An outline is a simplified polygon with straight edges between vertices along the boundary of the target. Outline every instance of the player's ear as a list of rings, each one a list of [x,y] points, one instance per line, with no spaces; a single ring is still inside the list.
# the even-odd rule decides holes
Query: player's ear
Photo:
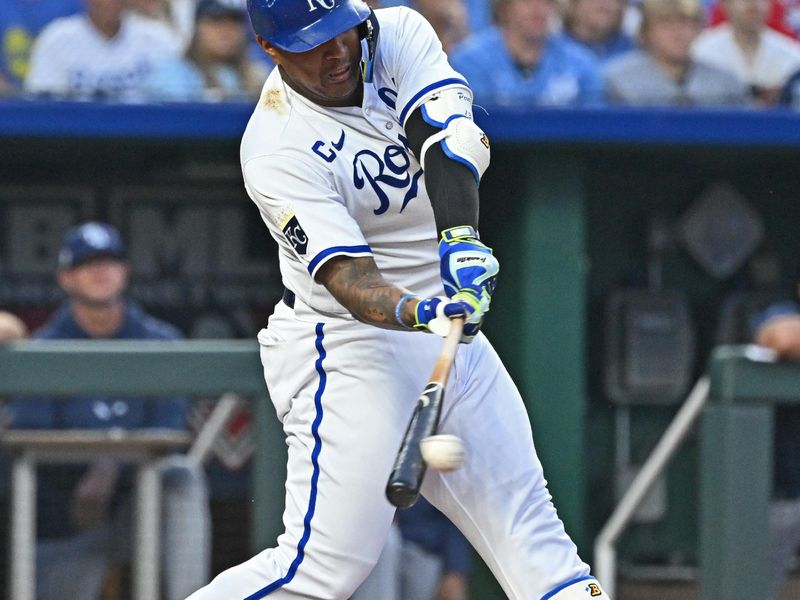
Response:
[[[59,286],[65,292],[69,295],[73,287],[73,279],[72,270],[68,269],[60,268],[56,273],[56,279]]]
[[[256,37],[257,41],[262,48],[270,57],[276,64],[280,64],[279,56],[277,51],[275,47],[271,45],[268,41],[261,37],[262,36],[257,35]]]

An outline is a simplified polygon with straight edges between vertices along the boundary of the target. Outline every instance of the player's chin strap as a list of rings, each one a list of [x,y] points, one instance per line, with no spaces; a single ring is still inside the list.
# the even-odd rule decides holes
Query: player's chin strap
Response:
[[[374,11],[370,10],[370,14],[366,21],[358,28],[361,35],[362,55],[361,68],[362,78],[365,83],[371,83],[373,79],[373,68],[380,28],[379,23],[375,15]]]

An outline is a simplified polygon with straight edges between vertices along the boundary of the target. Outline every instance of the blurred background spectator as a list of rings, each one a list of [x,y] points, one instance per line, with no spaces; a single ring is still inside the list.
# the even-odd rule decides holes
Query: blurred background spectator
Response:
[[[258,97],[267,75],[267,70],[264,64],[250,59],[247,52],[247,35],[249,31],[244,10],[218,0],[200,0],[196,10],[196,24],[193,37],[185,56],[164,61],[157,66],[146,82],[147,95],[152,99],[176,101],[204,101],[239,100]]]
[[[465,4],[468,29],[474,33],[492,25],[491,10],[491,0],[460,0]],[[420,3],[415,0],[366,0],[367,3],[374,8],[380,7],[405,6],[414,8],[421,12]],[[435,0],[431,0],[428,4],[436,4]]]
[[[83,7],[81,0],[3,0],[0,6],[0,97],[18,94],[28,70],[31,49],[36,37],[45,26],[55,19],[71,15],[81,11]]]
[[[568,106],[600,104],[604,99],[603,84],[597,61],[589,51],[564,37],[553,33],[553,24],[557,16],[554,0],[493,0],[493,15],[496,26],[472,35],[454,50],[450,56],[453,67],[466,77],[474,92],[476,102],[503,105],[535,105]]]
[[[608,63],[605,73],[609,103],[636,105],[659,105],[742,106],[748,102],[749,94],[747,86],[732,73],[693,59],[690,54],[691,46],[701,30],[703,18],[702,8],[697,0],[645,0],[643,4],[640,38],[642,48],[624,55]]]
[[[108,566],[129,561],[132,539],[130,522],[132,474],[124,465],[102,458],[89,465],[44,465],[38,469],[36,583],[38,600],[98,600]],[[33,333],[33,339],[145,339],[166,341],[182,337],[174,327],[145,313],[139,306],[124,297],[129,275],[125,249],[118,232],[108,224],[88,223],[67,231],[59,258],[57,280],[69,298],[44,326]],[[181,600],[209,580],[210,536],[207,487],[202,469],[176,454],[162,464],[162,508],[163,566],[167,600]],[[186,429],[188,402],[185,398],[141,399],[90,396],[78,398],[16,398],[9,403],[12,429],[132,429],[149,428]]]
[[[437,34],[445,51],[449,53],[468,35],[469,31],[466,8],[463,0],[414,0],[412,7],[418,11],[430,22]]]
[[[781,90],[791,75],[800,68],[800,43],[766,26],[766,19],[769,8],[769,0],[724,0],[724,6],[730,22],[703,31],[693,45],[693,56],[698,60],[732,72],[750,86],[757,101],[764,105],[776,104]]]
[[[27,328],[23,321],[10,312],[0,310],[0,343],[20,340],[26,338],[28,334]]]
[[[182,49],[187,48],[192,38],[194,30],[195,8],[198,0],[128,0],[132,15],[145,20],[160,22],[168,27],[176,37],[177,41]],[[229,0],[233,3],[236,3],[237,7],[241,7],[241,3],[237,0]]]
[[[180,41],[168,26],[154,20],[136,19],[128,12],[126,0],[85,0],[87,12],[54,21],[41,32],[33,47],[28,75],[25,80],[25,88],[28,92],[66,98],[135,100],[141,98],[143,84],[158,62],[175,55],[180,51]]]
[[[769,0],[769,7],[767,12],[766,21],[767,26],[790,37],[797,38],[800,31],[800,4],[795,0]],[[723,0],[714,0],[710,7],[708,22],[708,27],[714,27],[727,21],[728,17]]]
[[[468,579],[472,554],[471,546],[457,528],[440,512],[421,496],[414,506],[397,512],[396,523],[391,529],[383,551],[375,568],[350,600],[464,600],[468,599]]]
[[[566,0],[563,15],[563,35],[568,39],[574,41],[590,50],[598,60],[602,62],[634,49],[636,45],[634,39],[622,29],[623,19],[627,4],[626,0]]]
[[[771,587],[768,600],[777,600],[790,572],[796,552],[800,547],[800,407],[787,405],[776,407],[775,419],[774,478],[774,497],[769,514]],[[755,343],[774,350],[781,359],[800,360],[800,306],[794,301],[776,302],[755,317],[752,325]]]

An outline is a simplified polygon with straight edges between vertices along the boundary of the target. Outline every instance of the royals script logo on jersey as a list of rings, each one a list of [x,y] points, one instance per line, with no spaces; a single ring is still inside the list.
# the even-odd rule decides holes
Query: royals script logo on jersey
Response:
[[[362,149],[356,152],[352,160],[353,170],[353,183],[357,190],[370,189],[374,194],[378,205],[373,211],[375,215],[383,214],[389,209],[391,202],[386,190],[392,188],[406,191],[398,212],[402,213],[410,201],[417,197],[419,190],[419,180],[424,172],[419,168],[413,174],[407,138],[399,134],[397,144],[388,144],[381,153],[371,149]],[[346,135],[343,129],[337,141],[326,142],[318,139],[311,148],[314,153],[328,163],[333,163],[345,146]]]

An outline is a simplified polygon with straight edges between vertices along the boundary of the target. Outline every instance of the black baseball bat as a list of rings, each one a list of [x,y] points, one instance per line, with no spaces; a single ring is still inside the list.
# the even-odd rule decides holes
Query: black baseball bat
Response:
[[[421,452],[420,441],[436,433],[441,413],[445,387],[460,341],[464,324],[464,318],[454,318],[451,322],[451,327],[433,369],[430,379],[418,401],[401,444],[388,480],[385,492],[390,503],[399,508],[407,508],[416,503],[426,468]]]

